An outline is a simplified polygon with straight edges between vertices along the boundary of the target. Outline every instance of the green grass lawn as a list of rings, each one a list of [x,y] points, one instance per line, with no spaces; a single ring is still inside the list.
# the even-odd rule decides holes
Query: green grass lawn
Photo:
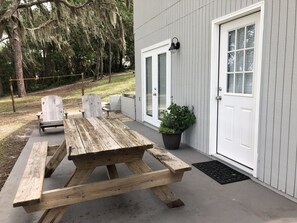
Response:
[[[12,112],[12,108],[11,97],[7,96],[7,97],[0,98],[0,168],[0,189],[1,189],[14,164],[27,141],[33,129],[37,128],[37,119],[35,114],[41,109],[40,101],[41,97],[48,95],[57,95],[62,97],[64,108],[68,111],[70,115],[74,113],[78,113],[81,105],[81,83],[79,82],[72,84],[60,87],[49,89],[28,94],[26,97],[21,98],[15,97],[15,102],[16,112]],[[108,83],[108,76],[99,81],[92,82],[92,79],[88,80],[84,83],[85,89],[85,94],[95,93],[100,95],[103,101],[108,101],[108,96],[113,95],[127,93],[131,94],[135,92],[135,77],[133,72],[117,74],[112,76],[112,83]]]
[[[67,107],[77,106],[77,103],[81,101],[81,82],[77,82],[77,83],[56,88],[52,89],[49,89],[28,94],[26,97],[21,98],[15,97],[15,103],[16,111],[19,112],[24,111],[28,112],[33,111],[40,109],[40,98],[46,95],[58,95],[62,97],[64,101],[64,105]],[[99,81],[92,82],[91,80],[87,80],[84,84],[85,94],[95,93],[100,95],[102,100],[103,101],[108,102],[108,96],[117,94],[119,95],[125,93],[135,93],[135,77],[133,72],[118,74],[112,76],[112,82],[108,84],[108,76]],[[6,112],[12,112],[12,106],[11,97],[7,96],[7,97],[0,98],[0,114]]]

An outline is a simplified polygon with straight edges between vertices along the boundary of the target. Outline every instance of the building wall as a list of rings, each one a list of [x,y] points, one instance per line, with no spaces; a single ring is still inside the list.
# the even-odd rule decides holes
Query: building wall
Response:
[[[186,131],[183,142],[204,153],[208,153],[209,129],[210,74],[211,26],[212,20],[258,2],[257,0],[152,0],[138,0],[134,3],[136,70],[136,98],[137,120],[141,121],[142,117],[141,112],[141,49],[162,41],[177,36],[181,44],[181,48],[176,54],[172,54],[172,91],[173,101],[179,104],[194,106],[198,124]],[[258,147],[258,179],[263,182],[297,199],[297,164],[297,100],[292,96],[297,95],[297,11],[297,0],[265,0],[264,27],[264,33],[260,106],[259,138]]]

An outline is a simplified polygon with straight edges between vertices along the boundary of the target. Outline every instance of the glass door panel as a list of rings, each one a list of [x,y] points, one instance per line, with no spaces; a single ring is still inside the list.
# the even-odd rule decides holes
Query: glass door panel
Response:
[[[145,67],[146,67],[145,73],[146,72],[146,106],[146,115],[153,117],[152,116],[152,107],[153,102],[152,95],[152,57],[147,57],[145,63],[146,63]]]
[[[162,117],[161,116],[161,112],[164,110],[166,110],[166,74],[166,53],[164,53],[158,55],[158,117],[159,121]]]
[[[226,93],[241,94],[253,95],[253,82],[254,60],[254,52],[255,30],[255,24],[254,24],[237,29],[228,32],[227,47],[227,56],[226,89]]]

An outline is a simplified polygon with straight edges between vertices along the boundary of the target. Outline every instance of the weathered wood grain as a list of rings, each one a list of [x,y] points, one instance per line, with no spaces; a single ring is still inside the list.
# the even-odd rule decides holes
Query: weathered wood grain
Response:
[[[88,156],[94,157],[98,154],[107,154],[108,152],[111,157],[115,153],[116,153],[120,150],[145,150],[153,147],[153,143],[147,139],[138,134],[122,124],[117,120],[108,120],[101,118],[89,117],[91,118],[81,118],[70,120],[65,120],[65,135],[67,148],[69,148],[69,159],[72,160]]]
[[[101,97],[99,95],[95,94],[89,94],[82,96],[83,114],[85,118],[92,117],[101,117],[102,115]]]
[[[47,152],[47,156],[53,156],[53,155],[60,146],[61,145],[49,145],[48,148]]]
[[[183,174],[174,174],[169,170],[161,170],[152,172],[129,176],[124,178],[121,178],[94,183],[76,186],[53,190],[42,193],[42,200],[38,204],[34,204],[27,207],[27,210],[32,212],[41,210],[48,209],[55,207],[60,207],[64,208],[63,206],[69,205],[95,199],[117,195],[133,191],[151,188],[176,182],[181,180]]]
[[[63,142],[56,151],[53,155],[51,159],[49,161],[46,166],[45,173],[45,178],[50,177],[55,170],[62,161],[66,155],[67,153],[66,148],[66,144],[65,139]]]
[[[118,172],[116,166],[114,165],[107,165],[106,167],[107,169],[108,177],[110,180],[113,179],[119,178]]]
[[[169,187],[164,185],[165,186],[162,186],[150,188],[155,195],[164,203],[170,208],[173,208],[183,206],[184,204],[175,194],[175,193],[171,191]],[[139,174],[143,173],[152,172],[152,170],[144,161],[140,160],[132,162],[126,164],[131,171],[135,174]]]
[[[136,148],[131,148],[133,149],[120,150],[116,152],[104,151],[100,153],[96,154],[87,154],[84,156],[75,157],[74,156],[73,161],[76,166],[80,168],[88,168],[91,166],[97,167],[98,166],[103,166],[121,163],[129,162],[137,160],[142,159],[144,152],[143,148],[138,149]]]
[[[53,206],[49,208],[44,208],[49,210],[46,210],[38,222],[41,223],[59,223],[62,218],[67,208],[67,206],[60,207],[54,206]],[[65,185],[65,187],[71,187],[71,186],[80,184],[86,181],[92,173],[94,169],[92,166],[91,168],[87,169],[83,169],[77,168],[70,179],[69,180]],[[27,212],[32,212],[31,207],[29,206],[25,206],[27,207],[24,207]],[[61,189],[55,189],[59,191]],[[42,195],[42,200],[44,200],[43,197]],[[54,209],[49,209],[52,208]]]
[[[40,201],[43,185],[45,170],[46,160],[47,156],[48,142],[44,141],[45,142],[37,142],[33,144],[33,147],[30,155],[18,189],[12,206],[16,207],[26,205],[34,203],[38,203]]]
[[[74,119],[66,119],[68,120],[64,120],[65,137],[66,143],[66,147],[68,154],[68,156],[73,156],[81,154],[85,154],[86,152],[82,143],[81,138],[77,129],[76,124]]]
[[[155,145],[154,148],[146,150],[147,152],[153,156],[168,168],[174,173],[188,171],[192,169],[192,167],[186,163],[169,152],[165,149],[162,148]]]

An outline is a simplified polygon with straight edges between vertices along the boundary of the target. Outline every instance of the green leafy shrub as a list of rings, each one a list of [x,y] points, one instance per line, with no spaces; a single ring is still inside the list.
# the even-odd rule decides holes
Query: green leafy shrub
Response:
[[[159,130],[161,133],[172,134],[181,133],[184,131],[196,122],[196,117],[193,111],[193,109],[191,110],[186,106],[180,106],[174,103],[172,103],[168,108],[167,110],[161,112],[162,120]]]

